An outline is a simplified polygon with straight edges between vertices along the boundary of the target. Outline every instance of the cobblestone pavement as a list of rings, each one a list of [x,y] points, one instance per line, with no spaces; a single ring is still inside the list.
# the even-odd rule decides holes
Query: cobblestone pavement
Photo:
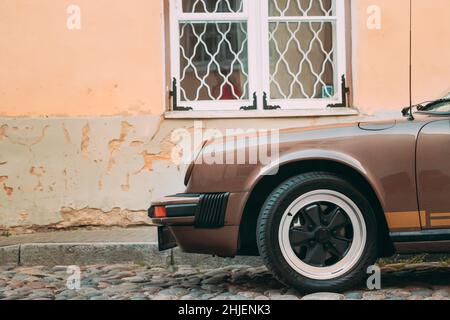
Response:
[[[412,265],[399,264],[383,267],[382,283],[383,289],[378,291],[356,290],[342,294],[323,293],[304,297],[296,291],[289,289],[278,283],[264,267],[257,268],[242,266],[233,266],[211,270],[196,270],[189,266],[181,266],[174,270],[131,265],[86,266],[81,268],[81,288],[77,290],[68,290],[67,285],[67,267],[56,267],[52,268],[36,267],[0,268],[0,299],[30,299],[43,300],[88,299],[92,300],[121,299],[144,300],[148,299],[161,300],[246,300],[250,299],[261,300],[333,299],[372,300],[382,299],[399,300],[448,300],[450,295],[450,267],[443,263],[424,263]]]

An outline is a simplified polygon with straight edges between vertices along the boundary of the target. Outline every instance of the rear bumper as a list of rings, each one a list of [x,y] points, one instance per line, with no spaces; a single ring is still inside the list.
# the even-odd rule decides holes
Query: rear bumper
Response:
[[[238,248],[239,228],[241,216],[247,199],[248,193],[236,193],[232,194],[224,193],[219,194],[183,194],[166,197],[154,202],[148,212],[153,224],[159,226],[160,234],[165,236],[159,236],[160,249],[167,249],[173,247],[174,242],[184,251],[190,253],[196,253],[209,254],[227,257],[232,257],[236,255]],[[165,208],[165,216],[155,217],[156,207]]]
[[[153,223],[154,224],[159,226],[180,225],[190,225],[194,224],[195,220],[195,216],[198,205],[200,201],[200,195],[177,195],[173,196],[165,197],[159,200],[152,203],[152,205],[148,211],[148,214]],[[158,207],[164,207],[167,213],[165,217],[156,217],[155,210]]]

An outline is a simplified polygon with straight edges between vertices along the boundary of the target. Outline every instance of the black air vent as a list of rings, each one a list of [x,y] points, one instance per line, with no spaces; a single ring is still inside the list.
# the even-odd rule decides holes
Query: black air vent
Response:
[[[215,193],[213,194],[205,194],[200,197],[200,201],[197,210],[195,220],[195,226],[198,228],[211,229],[224,227],[225,223],[225,216],[229,197],[229,193]]]

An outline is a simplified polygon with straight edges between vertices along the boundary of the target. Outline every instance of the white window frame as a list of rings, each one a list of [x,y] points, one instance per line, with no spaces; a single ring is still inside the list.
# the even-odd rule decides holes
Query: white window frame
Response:
[[[281,106],[280,113],[284,110],[308,110],[312,109],[321,110],[327,109],[328,105],[341,103],[343,99],[343,94],[341,86],[341,76],[347,74],[346,40],[345,1],[339,0],[334,1],[333,16],[281,17],[269,17],[268,0],[244,0],[242,12],[234,13],[184,13],[182,9],[182,0],[169,0],[170,4],[169,10],[170,14],[170,69],[171,79],[175,78],[178,84],[177,89],[177,105],[190,108],[194,111],[239,111],[244,106],[249,106],[253,104],[253,93],[257,94],[257,111],[263,111],[263,92],[267,92],[268,104]],[[245,100],[180,101],[181,94],[180,85],[180,39],[179,24],[183,22],[197,22],[213,21],[217,22],[224,21],[229,22],[238,21],[247,22],[248,45],[248,95],[249,99]],[[333,40],[335,48],[336,62],[334,77],[335,95],[328,99],[270,99],[269,30],[269,23],[274,21],[313,22],[333,22],[335,30],[333,34]],[[267,54],[259,54],[263,51]]]

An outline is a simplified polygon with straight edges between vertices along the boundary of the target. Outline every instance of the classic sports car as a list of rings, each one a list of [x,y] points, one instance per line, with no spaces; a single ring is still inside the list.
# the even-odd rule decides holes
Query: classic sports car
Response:
[[[450,252],[450,100],[442,99],[404,109],[404,118],[390,121],[359,123],[304,129],[285,130],[280,133],[278,171],[273,175],[267,175],[271,165],[251,164],[220,164],[210,165],[194,162],[190,166],[185,179],[187,188],[185,193],[167,197],[152,204],[148,214],[159,227],[160,250],[178,245],[186,252],[232,257],[239,255],[261,255],[268,268],[282,282],[304,292],[341,291],[357,285],[367,277],[367,268],[379,258],[399,253]],[[208,141],[197,157],[207,154],[215,141]]]

